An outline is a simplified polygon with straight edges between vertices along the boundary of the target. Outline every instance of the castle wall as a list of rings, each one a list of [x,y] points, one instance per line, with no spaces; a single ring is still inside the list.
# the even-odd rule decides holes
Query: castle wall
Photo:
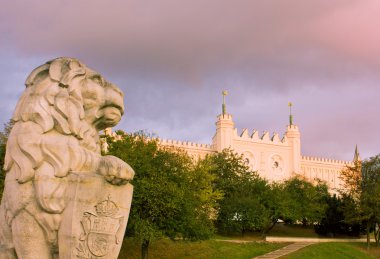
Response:
[[[172,147],[181,149],[188,153],[190,156],[196,159],[204,158],[207,154],[210,154],[215,152],[213,147],[212,146],[207,144],[203,144],[186,141],[169,140],[165,139],[158,139],[158,144],[162,146],[168,147]]]
[[[232,117],[229,113],[217,116],[216,128],[216,132],[212,140],[212,145],[191,142],[174,140],[158,139],[159,146],[179,148],[186,152],[195,159],[204,158],[206,155],[221,151],[227,147],[242,155],[251,169],[258,172],[260,176],[271,181],[282,181],[297,175],[301,175],[306,179],[312,182],[318,179],[326,182],[332,192],[336,191],[341,185],[340,172],[347,165],[353,165],[354,162],[304,156],[301,155],[301,141],[299,129],[296,125],[287,126],[286,134],[281,138],[276,132],[271,137],[267,131],[262,134],[255,130],[250,134],[246,128],[239,134],[233,123]],[[109,132],[113,136],[117,138],[114,133]]]
[[[279,181],[288,179],[296,175],[300,175],[312,182],[318,179],[326,182],[331,190],[335,190],[340,187],[341,179],[339,178],[340,172],[346,165],[353,165],[353,163],[348,161],[337,160],[305,156],[299,156],[300,166],[300,171],[294,171],[291,160],[292,147],[286,136],[281,139],[276,132],[271,138],[267,131],[260,136],[259,132],[254,130],[251,136],[246,128],[239,136],[236,129],[234,129],[231,144],[231,148],[238,153],[243,155],[251,169],[257,171],[261,177],[265,178],[271,181]],[[170,147],[179,148],[185,151],[193,157],[197,159],[204,158],[207,154],[211,154],[217,152],[214,145],[203,144],[185,141],[168,140],[164,139],[158,139],[159,145]],[[275,166],[275,162],[279,163],[278,167]]]
[[[257,171],[264,178],[275,181],[285,179],[290,177],[290,171],[292,171],[292,164],[290,163],[291,149],[286,137],[281,139],[275,132],[271,138],[268,132],[265,132],[260,136],[258,131],[254,130],[251,136],[246,128],[240,135],[237,134],[237,130],[235,128],[232,140],[232,149],[238,153],[243,155],[251,169]]]
[[[341,186],[341,180],[339,177],[341,170],[347,165],[352,165],[353,162],[321,158],[301,156],[301,142],[299,128],[295,125],[288,126],[285,134],[282,138],[275,132],[271,137],[267,131],[261,134],[255,130],[251,133],[245,128],[239,135],[233,123],[232,117],[229,113],[217,116],[216,128],[216,132],[213,138],[212,145],[205,145],[188,142],[172,141],[162,140],[159,144],[181,148],[194,157],[198,158],[202,158],[207,154],[220,151],[226,148],[230,148],[243,156],[249,166],[254,170],[258,172],[260,176],[271,181],[282,181],[297,175],[301,175],[306,179],[312,182],[318,179],[326,182],[332,192]]]
[[[347,165],[353,166],[353,162],[338,160],[329,159],[313,157],[303,156],[301,158],[301,170],[300,174],[311,181],[318,179],[326,182],[330,189],[335,190],[341,188],[341,184],[340,173]]]

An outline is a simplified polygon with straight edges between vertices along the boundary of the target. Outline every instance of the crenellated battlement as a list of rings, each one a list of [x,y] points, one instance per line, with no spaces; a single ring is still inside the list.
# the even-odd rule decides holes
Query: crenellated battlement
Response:
[[[232,115],[230,114],[225,113],[227,114],[221,114],[217,116],[217,119],[220,120],[232,120]]]
[[[177,140],[163,139],[157,138],[158,143],[165,146],[173,146],[183,148],[191,148],[195,149],[204,150],[210,151],[212,149],[212,145],[208,144],[197,143],[188,141],[181,141]]]
[[[185,141],[166,139],[164,139],[152,137],[148,137],[147,140],[156,140],[160,145],[167,146],[173,146],[181,148],[194,149],[208,151],[212,151],[213,146],[209,144],[195,143],[196,142]],[[117,135],[114,131],[113,133],[111,128],[108,128],[104,134],[111,137],[115,140],[121,140],[123,136],[119,135]]]
[[[241,133],[239,134],[238,135],[238,131],[235,127],[234,131],[235,135],[235,139],[241,140],[244,141],[248,141],[266,143],[277,144],[284,145],[288,144],[288,140],[286,136],[284,135],[281,139],[279,135],[279,134],[275,132],[270,136],[269,132],[267,131],[263,131],[261,135],[260,134],[255,128],[252,133],[253,134],[249,134],[249,130],[247,128],[243,129]]]
[[[328,164],[346,165],[348,164],[348,165],[352,164],[352,161],[337,160],[333,159],[324,158],[316,157],[307,156],[303,156],[301,157],[302,161],[307,162],[314,162]]]

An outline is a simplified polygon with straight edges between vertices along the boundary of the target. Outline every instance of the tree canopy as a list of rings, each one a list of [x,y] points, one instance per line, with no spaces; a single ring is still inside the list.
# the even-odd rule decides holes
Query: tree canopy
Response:
[[[362,161],[355,161],[354,165],[346,167],[341,174],[341,178],[344,184],[344,187],[341,191],[341,195],[349,201],[345,204],[344,211],[345,221],[352,224],[360,224],[365,226],[367,237],[367,243],[369,249],[370,237],[370,232],[374,231],[375,240],[378,246],[380,243],[380,155],[378,155]]]
[[[224,197],[219,203],[219,208],[217,218],[217,225],[220,231],[225,232],[237,231],[243,234],[248,230],[253,231],[262,229],[266,222],[266,213],[265,208],[261,201],[264,194],[267,188],[267,181],[259,177],[257,173],[249,169],[242,157],[230,150],[223,150],[225,151],[208,156],[205,160],[212,164],[210,173],[215,176],[214,184],[214,188],[221,191]]]
[[[131,135],[124,134],[121,141],[110,141],[109,154],[117,156],[132,166],[136,173],[133,183],[134,187],[134,192],[128,228],[129,232],[142,241],[142,257],[147,257],[149,243],[156,238],[164,237],[196,240],[209,238],[213,233],[214,228],[210,215],[213,211],[220,194],[212,188],[211,182],[215,179],[209,172],[207,163],[194,163],[190,157],[182,151],[159,148],[156,141],[140,133]]]
[[[316,222],[320,221],[324,214],[327,207],[326,199],[329,195],[327,185],[321,182],[317,182],[313,184],[307,181],[297,177],[295,177],[285,181],[284,186],[284,194],[285,198],[288,202],[287,206],[288,212],[284,215],[284,219],[293,222],[297,221],[302,222],[303,225],[312,224]]]

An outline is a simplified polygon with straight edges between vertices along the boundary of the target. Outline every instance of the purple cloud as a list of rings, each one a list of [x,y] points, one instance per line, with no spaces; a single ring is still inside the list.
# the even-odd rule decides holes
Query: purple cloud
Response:
[[[0,116],[1,123],[7,121],[22,90],[25,78],[33,68],[50,59],[59,56],[75,56],[116,84],[125,91],[127,112],[119,127],[130,131],[144,129],[155,132],[161,137],[206,142],[210,142],[214,132],[214,122],[221,105],[221,90],[228,89],[231,94],[227,97],[228,109],[233,115],[237,127],[273,131],[284,133],[287,122],[287,101],[293,101],[295,121],[301,128],[303,153],[351,160],[356,143],[364,157],[379,153],[380,139],[375,139],[380,123],[376,118],[380,105],[376,98],[380,93],[378,72],[380,67],[380,36],[378,32],[380,2],[373,0],[356,1],[350,0],[317,0],[309,1],[295,0],[283,1],[277,0],[255,1],[250,0],[230,1],[219,0],[203,1],[114,1],[22,1],[16,0],[3,3],[0,9],[0,34],[5,35],[0,42],[0,84],[2,88],[0,106],[3,112]]]

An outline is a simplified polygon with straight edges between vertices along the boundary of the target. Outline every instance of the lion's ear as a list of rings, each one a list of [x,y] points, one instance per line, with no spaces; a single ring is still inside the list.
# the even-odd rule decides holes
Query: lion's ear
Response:
[[[78,60],[69,58],[60,58],[53,60],[50,65],[49,74],[51,79],[55,81],[59,82],[59,84],[65,87],[69,86],[69,85],[73,78],[74,78],[78,76],[85,75],[86,71],[84,65],[81,64]]]

